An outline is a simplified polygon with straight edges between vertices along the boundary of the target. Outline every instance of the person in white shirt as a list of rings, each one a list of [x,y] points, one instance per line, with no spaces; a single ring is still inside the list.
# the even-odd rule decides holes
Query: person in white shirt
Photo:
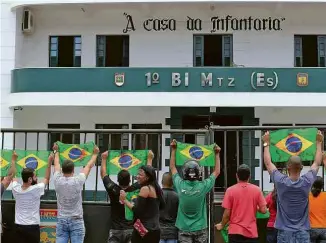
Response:
[[[16,202],[15,207],[15,213],[16,239],[15,243],[40,243],[40,199],[43,194],[44,196],[45,185],[49,184],[50,177],[51,167],[53,159],[53,154],[50,154],[48,161],[48,165],[46,171],[45,176],[42,182],[38,183],[36,174],[34,170],[30,168],[23,168],[21,175],[23,184],[18,183],[16,178],[13,179],[12,192]]]
[[[70,243],[84,243],[85,229],[83,216],[82,195],[83,186],[89,174],[97,159],[99,151],[98,147],[95,146],[91,159],[78,175],[74,175],[74,163],[70,160],[63,161],[62,166],[62,173],[61,171],[58,147],[55,143],[53,149],[55,154],[54,165],[54,185],[57,196],[57,206],[58,210],[56,230],[56,243],[68,243],[70,238]]]
[[[16,163],[15,165],[17,158],[17,154],[14,152],[13,151],[12,157],[10,169],[8,171],[7,176],[1,179],[0,188],[1,200],[4,193],[4,192],[8,187],[12,181],[16,173]],[[0,208],[0,232],[2,235],[2,218],[1,205]]]

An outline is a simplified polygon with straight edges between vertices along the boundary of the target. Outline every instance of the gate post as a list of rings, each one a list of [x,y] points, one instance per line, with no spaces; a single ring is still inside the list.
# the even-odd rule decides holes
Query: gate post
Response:
[[[214,243],[215,237],[214,210],[214,186],[208,196],[209,208],[208,212],[209,230],[208,234],[209,239],[209,243]],[[209,129],[208,127],[207,140],[207,144],[212,144],[215,142],[214,133],[214,129],[213,131],[210,127],[214,124],[211,123]],[[209,168],[209,173],[213,172],[212,171],[212,169],[210,166]]]

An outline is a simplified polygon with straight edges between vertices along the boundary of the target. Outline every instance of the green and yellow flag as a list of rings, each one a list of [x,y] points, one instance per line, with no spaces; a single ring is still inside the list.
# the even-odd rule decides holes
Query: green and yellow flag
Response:
[[[197,161],[200,165],[201,166],[214,166],[215,164],[215,157],[214,148],[215,144],[210,145],[206,146],[202,145],[187,144],[185,143],[177,142],[176,159],[176,164],[177,166],[181,166],[188,160],[192,159]]]
[[[273,162],[286,162],[292,156],[300,156],[303,161],[310,161],[314,160],[316,149],[316,144],[317,128],[309,128],[305,129],[283,129],[275,131],[270,132],[270,149],[271,157]]]
[[[124,170],[128,170],[131,175],[135,175],[138,173],[138,169],[143,165],[146,165],[149,150],[110,150],[109,155],[107,162],[107,173],[110,175],[115,175],[119,173],[119,171]]]
[[[0,160],[1,172],[1,176],[6,176],[10,167],[12,154],[14,152],[11,150],[1,150]]]
[[[48,164],[48,158],[50,154],[50,151],[45,151],[25,150],[15,150],[18,156],[16,166],[17,171],[16,176],[20,177],[23,168],[30,168],[35,170],[36,175],[40,177],[44,177]]]
[[[62,164],[64,160],[70,160],[74,163],[75,167],[81,167],[87,165],[93,154],[93,151],[95,146],[94,142],[90,142],[83,144],[65,144],[60,142],[56,142],[58,146],[58,148],[60,155],[60,160],[61,164]]]
[[[136,190],[132,192],[127,192],[126,195],[126,199],[130,202],[135,203],[136,200],[139,194],[140,190]],[[129,221],[133,220],[134,216],[133,211],[130,209],[125,205],[125,216],[126,220],[131,220]]]

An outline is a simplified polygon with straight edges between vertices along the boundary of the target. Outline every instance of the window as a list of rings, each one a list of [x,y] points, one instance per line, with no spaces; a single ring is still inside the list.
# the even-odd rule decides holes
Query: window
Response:
[[[81,65],[81,36],[50,36],[49,47],[49,66],[52,67],[80,67]]]
[[[65,133],[50,133],[49,136],[49,145],[48,143],[49,150],[52,150],[52,147],[55,142],[59,141],[63,143],[70,144],[80,144],[80,133],[71,133],[67,132]],[[48,129],[80,129],[80,124],[48,124]]]
[[[132,149],[141,150],[147,149],[152,150],[154,154],[153,167],[156,168],[160,168],[161,154],[162,153],[161,148],[161,144],[162,138],[161,134],[133,134],[132,139]],[[162,124],[133,124],[131,129],[162,129]]]
[[[118,133],[114,134],[109,134],[101,133],[99,134],[98,135],[98,144],[100,152],[102,153],[109,149],[112,150],[119,150],[123,149],[124,150],[128,150],[129,144],[129,135],[127,134]],[[128,129],[128,124],[96,124],[96,129]]]
[[[295,67],[326,67],[326,36],[308,35],[299,35],[294,37]]]
[[[207,66],[232,66],[233,46],[232,35],[194,35],[194,67]]]
[[[106,36],[102,35],[97,37],[97,62],[96,67],[129,67],[129,36],[125,35],[114,35]]]

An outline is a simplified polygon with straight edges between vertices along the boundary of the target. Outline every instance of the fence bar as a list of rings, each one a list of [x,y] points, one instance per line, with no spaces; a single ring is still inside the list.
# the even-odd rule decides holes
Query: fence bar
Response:
[[[317,127],[313,125],[307,126],[218,126],[214,125],[209,128],[216,131],[235,131],[239,130],[244,131],[266,130],[270,130],[289,129],[297,129],[306,128]],[[321,125],[323,126],[318,126],[318,129],[326,129],[326,125]]]
[[[25,132],[24,137],[24,150],[27,150],[27,132]]]
[[[36,136],[36,149],[38,152],[39,148],[39,134],[37,131]]]
[[[228,186],[227,185],[227,131],[225,131],[223,132],[224,136],[224,147],[223,145],[224,153],[223,159],[224,175],[224,189],[226,190]]]
[[[249,157],[249,163],[250,163],[249,165],[251,173],[251,175],[254,175],[255,173],[251,171],[252,163],[252,158],[253,160],[252,156],[251,143],[252,143],[251,138],[252,131],[248,131],[249,138],[248,141]]]
[[[264,182],[263,178],[264,170],[264,147],[262,146],[262,142],[260,142],[261,152],[261,160],[260,164],[261,174],[261,188],[263,192],[264,190]],[[261,136],[263,135],[263,131],[261,131]]]
[[[1,132],[2,137],[1,146],[2,151],[4,148],[4,147],[5,133],[3,132]]]
[[[83,196],[83,202],[85,199],[85,184],[87,183],[84,183],[83,186],[83,193],[82,198]],[[84,138],[84,142],[83,142],[85,145],[86,141],[87,133],[85,133]],[[83,168],[85,167],[84,165]]]
[[[166,133],[166,134],[173,133],[178,133],[183,134],[188,133],[205,134],[207,130],[191,129],[34,129],[12,128],[4,128],[0,130],[2,131],[0,132],[21,132],[34,133],[38,132],[43,133],[41,132],[46,133],[50,132],[55,133],[92,133],[96,134],[103,133],[114,133],[119,134],[123,133],[142,134],[151,133],[149,134],[161,133],[159,134]],[[224,129],[219,129],[222,130],[226,130]]]
[[[239,152],[240,148],[240,144],[239,139],[240,141],[239,135],[239,131],[236,131],[236,154],[237,168],[239,167],[240,163],[240,150]]]
[[[94,201],[97,201],[97,197],[98,185],[98,173],[99,163],[101,155],[99,152],[96,162],[96,173],[95,177],[96,175],[95,182],[95,190],[93,194]],[[98,144],[99,140],[98,142],[98,136],[99,135],[95,134],[95,140],[98,147],[99,142]]]

